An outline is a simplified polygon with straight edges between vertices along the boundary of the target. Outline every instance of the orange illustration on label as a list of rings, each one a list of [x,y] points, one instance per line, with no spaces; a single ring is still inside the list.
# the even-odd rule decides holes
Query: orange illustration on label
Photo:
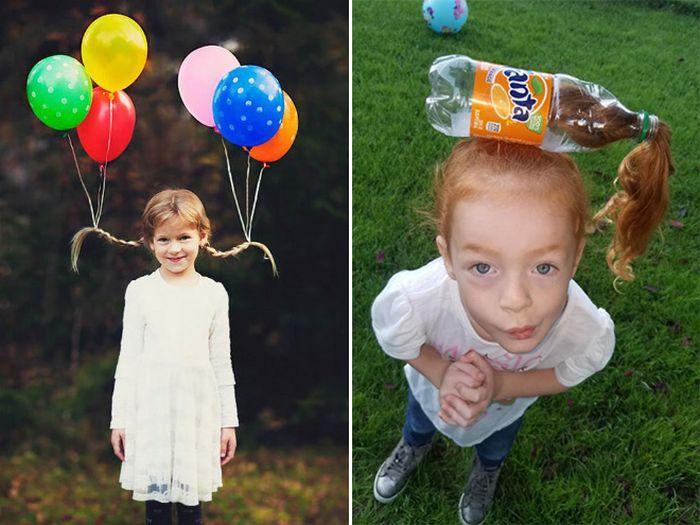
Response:
[[[547,125],[552,96],[552,75],[545,74],[496,65],[485,62],[478,62],[471,104],[471,112],[470,135],[503,139],[526,144],[538,145],[542,143]]]

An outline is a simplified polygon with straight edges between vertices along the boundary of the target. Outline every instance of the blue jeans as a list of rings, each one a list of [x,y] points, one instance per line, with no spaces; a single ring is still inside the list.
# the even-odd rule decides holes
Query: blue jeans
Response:
[[[492,434],[483,441],[475,446],[476,451],[482,463],[488,468],[495,468],[501,465],[507,456],[514,442],[523,420],[522,416],[508,426]],[[404,441],[413,446],[421,446],[431,442],[436,432],[436,428],[426,415],[409,387],[408,392],[408,404],[403,431]]]

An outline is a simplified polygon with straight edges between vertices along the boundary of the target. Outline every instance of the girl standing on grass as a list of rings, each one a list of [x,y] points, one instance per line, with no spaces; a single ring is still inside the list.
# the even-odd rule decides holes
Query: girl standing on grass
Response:
[[[410,475],[429,450],[437,430],[463,447],[474,446],[477,453],[457,510],[461,524],[481,523],[493,498],[501,468],[522,423],[524,412],[541,396],[565,392],[606,366],[615,346],[614,325],[606,310],[596,307],[573,279],[582,256],[589,223],[587,198],[580,173],[569,156],[532,147],[488,139],[474,139],[457,143],[436,178],[434,219],[438,232],[436,243],[441,257],[416,270],[400,272],[393,276],[372,305],[373,328],[381,348],[392,357],[407,361],[405,371],[409,387],[406,417],[400,441],[376,473],[373,490],[376,500],[389,504],[405,486]],[[673,171],[667,125],[652,116],[654,126],[644,142],[622,162],[618,178],[623,187],[593,219],[597,222],[615,220],[616,228],[607,263],[618,278],[633,280],[629,261],[643,253],[668,204],[667,178]]]
[[[200,248],[218,257],[237,254],[242,249],[220,252],[208,245],[212,229],[201,200],[192,192],[180,189],[162,191],[150,199],[143,213],[143,237],[138,241],[123,241],[98,228],[84,228],[73,238],[73,260],[74,268],[84,236],[93,230],[112,242],[136,246],[145,244],[161,266],[152,273],[132,281],[126,289],[121,348],[115,375],[115,384],[112,403],[111,442],[115,454],[122,462],[119,480],[123,488],[133,491],[133,499],[146,502],[146,525],[171,524],[171,503],[176,502],[179,525],[202,524],[200,501],[209,501],[222,484],[222,467],[235,456],[238,420],[230,351],[228,296],[222,284],[196,273],[195,264]]]

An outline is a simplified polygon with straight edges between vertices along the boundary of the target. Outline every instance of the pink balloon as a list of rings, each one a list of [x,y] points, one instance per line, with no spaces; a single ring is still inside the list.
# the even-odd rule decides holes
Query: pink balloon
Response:
[[[222,77],[230,71],[240,66],[239,62],[230,51],[220,46],[208,45],[194,50],[183,60],[178,73],[178,89],[183,102],[188,111],[200,122],[209,127],[214,127],[213,108],[213,98],[215,90]]]

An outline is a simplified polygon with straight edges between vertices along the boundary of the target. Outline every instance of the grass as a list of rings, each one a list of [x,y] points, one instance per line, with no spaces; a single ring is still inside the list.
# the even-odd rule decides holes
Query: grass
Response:
[[[240,452],[224,470],[224,485],[213,497],[213,501],[202,505],[205,523],[213,525],[245,524],[292,525],[340,525],[347,522],[348,509],[347,490],[347,456],[344,449],[313,449],[308,447],[295,449],[260,449]],[[101,459],[97,449],[86,455],[86,449],[65,450],[58,456],[46,455],[39,452],[43,447],[32,447],[7,458],[0,458],[0,522],[21,525],[70,523],[88,525],[123,525],[143,522],[144,504],[131,500],[131,493],[121,489],[118,484],[119,469],[118,460]]]
[[[81,368],[73,375],[62,368],[48,364],[38,365],[36,355],[29,346],[23,350],[26,366],[22,371],[23,389],[0,388],[0,523],[22,525],[71,523],[81,525],[123,525],[143,522],[143,503],[132,501],[132,492],[121,489],[118,482],[120,462],[113,454],[109,440],[109,412],[104,410],[110,403],[115,360],[114,353],[85,358]],[[237,434],[239,445],[235,458],[223,468],[223,486],[213,496],[213,501],[202,505],[205,523],[212,525],[248,524],[255,525],[339,525],[347,523],[348,510],[348,449],[323,439],[311,443],[295,438],[294,432],[281,428],[276,435],[264,431],[264,424],[252,422],[243,425]]]
[[[416,211],[430,207],[430,188],[435,164],[446,157],[454,141],[431,129],[423,109],[429,66],[437,56],[459,52],[487,61],[546,72],[565,73],[600,84],[616,94],[628,108],[656,113],[673,128],[672,146],[678,173],[670,180],[672,197],[668,219],[682,222],[682,229],[665,221],[644,258],[635,262],[636,280],[616,293],[604,257],[609,235],[591,236],[576,279],[597,305],[606,309],[616,322],[617,348],[608,368],[566,394],[541,399],[529,411],[502,475],[488,523],[513,524],[692,524],[700,522],[700,327],[699,202],[700,71],[698,2],[506,1],[470,1],[469,21],[459,35],[436,35],[424,27],[419,2],[353,1],[353,524],[456,524],[456,505],[468,473],[472,453],[441,437],[405,492],[389,506],[377,504],[372,497],[372,481],[377,468],[399,438],[407,392],[400,363],[383,355],[373,336],[369,314],[370,304],[395,271],[419,267],[436,256],[432,232]],[[598,152],[575,155],[596,209],[608,198],[618,164],[634,145],[621,142]]]

